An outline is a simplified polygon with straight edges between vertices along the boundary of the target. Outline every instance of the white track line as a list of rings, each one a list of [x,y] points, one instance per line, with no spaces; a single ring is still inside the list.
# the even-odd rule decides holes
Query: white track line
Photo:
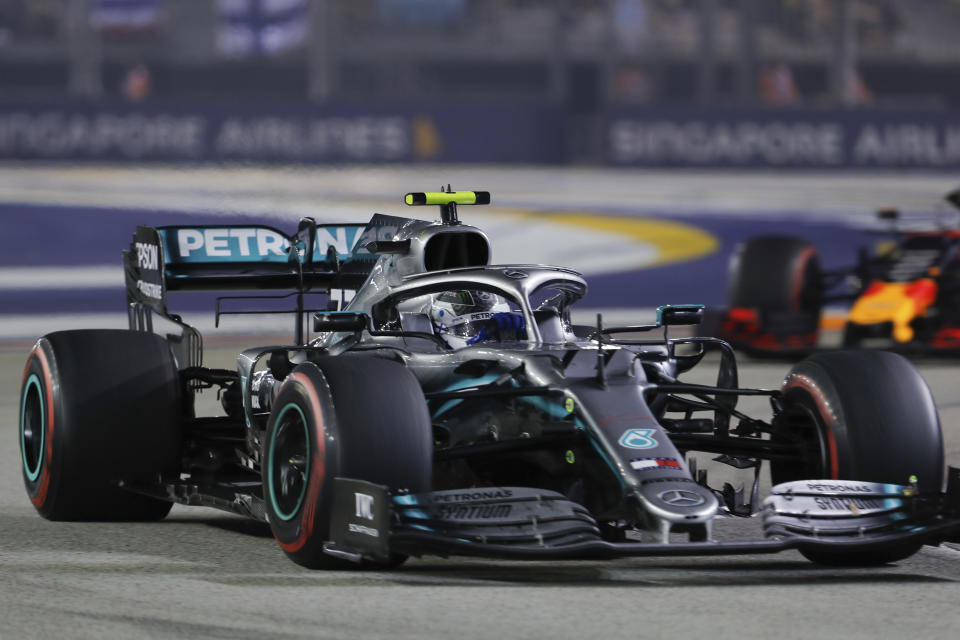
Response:
[[[121,288],[125,285],[122,266],[116,265],[81,266],[71,265],[40,267],[0,267],[0,291],[66,289],[76,289]]]

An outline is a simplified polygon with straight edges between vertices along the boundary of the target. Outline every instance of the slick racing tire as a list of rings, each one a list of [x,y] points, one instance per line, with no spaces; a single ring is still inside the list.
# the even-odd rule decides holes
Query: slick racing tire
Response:
[[[159,478],[177,479],[180,471],[180,415],[181,397],[178,373],[166,340],[154,334],[121,330],[83,330],[52,333],[39,340],[28,357],[23,376],[20,397],[19,433],[22,472],[27,493],[37,511],[49,520],[104,521],[162,520],[173,504],[121,489],[119,483],[156,485]]]
[[[793,444],[806,453],[803,462],[771,461],[772,484],[804,479],[849,479],[905,485],[915,475],[921,494],[941,492],[944,476],[944,451],[941,428],[934,400],[925,382],[910,362],[898,354],[880,351],[855,350],[816,354],[792,367],[781,388],[783,409],[774,420],[774,440]],[[919,549],[919,544],[907,544],[881,551],[853,553],[803,552],[807,557],[819,563],[858,565],[882,564],[908,557]]]
[[[729,304],[731,309],[746,309],[756,312],[759,324],[758,331],[788,340],[792,336],[816,337],[823,300],[822,274],[818,254],[810,244],[799,238],[787,236],[758,236],[749,239],[738,248],[731,261],[729,279]]]
[[[272,531],[285,553],[296,563],[308,568],[349,568],[358,566],[322,552],[328,537],[333,498],[333,478],[340,477],[362,480],[388,486],[393,493],[404,489],[412,493],[430,490],[432,479],[433,444],[431,423],[424,395],[414,375],[401,364],[375,357],[341,356],[300,364],[287,376],[274,403],[264,440],[262,470],[265,506]],[[406,559],[397,555],[391,563],[364,562],[364,568],[391,568]]]

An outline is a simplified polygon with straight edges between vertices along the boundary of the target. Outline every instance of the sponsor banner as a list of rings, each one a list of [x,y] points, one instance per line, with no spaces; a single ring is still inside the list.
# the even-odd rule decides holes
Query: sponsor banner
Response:
[[[605,130],[607,159],[611,164],[641,166],[867,168],[960,168],[960,113],[945,111],[898,111],[866,109],[848,110],[668,109],[619,109],[608,113]]]
[[[83,160],[309,162],[313,163],[446,162],[554,163],[563,160],[564,145],[562,110],[546,102],[445,104],[334,104],[312,105],[305,102],[252,105],[192,102],[155,102],[135,104],[107,100],[94,102],[75,100],[0,101],[0,159]]]

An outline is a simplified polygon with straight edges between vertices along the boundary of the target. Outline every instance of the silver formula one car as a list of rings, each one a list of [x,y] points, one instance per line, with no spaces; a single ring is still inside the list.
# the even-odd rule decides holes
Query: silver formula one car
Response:
[[[778,389],[740,389],[734,353],[722,339],[668,336],[670,326],[698,324],[702,306],[660,306],[655,324],[623,327],[573,324],[570,309],[588,290],[582,276],[568,269],[536,265],[491,265],[487,235],[458,221],[457,206],[489,203],[488,192],[442,192],[406,194],[406,205],[439,205],[442,219],[432,222],[377,215],[366,225],[320,225],[306,218],[292,237],[269,227],[140,227],[125,258],[130,331],[62,331],[40,338],[28,360],[22,384],[20,427],[23,475],[29,497],[42,516],[55,520],[161,519],[175,503],[216,507],[266,521],[289,558],[306,567],[394,566],[410,555],[463,555],[540,559],[751,553],[796,549],[817,562],[853,564],[887,563],[957,536],[960,526],[960,471],[945,468],[940,424],[930,391],[912,365],[896,354],[873,351],[819,353],[793,367]],[[252,348],[240,354],[236,371],[203,367],[200,333],[167,310],[168,292],[180,290],[286,288],[295,307],[295,344]],[[704,452],[753,476],[753,491],[710,487],[705,469],[696,470],[690,452]],[[712,525],[718,517],[762,517],[765,539],[715,542]],[[197,416],[194,400],[200,389],[218,387],[224,415]],[[754,418],[737,409],[737,400],[746,395],[769,397],[771,416]],[[685,383],[684,373],[701,366],[717,366],[715,385]],[[763,503],[758,496],[762,463],[767,462],[775,487]],[[270,296],[218,297],[218,319],[226,305]],[[319,292],[327,305],[314,312],[304,300]],[[304,340],[304,318],[312,316],[314,339]]]

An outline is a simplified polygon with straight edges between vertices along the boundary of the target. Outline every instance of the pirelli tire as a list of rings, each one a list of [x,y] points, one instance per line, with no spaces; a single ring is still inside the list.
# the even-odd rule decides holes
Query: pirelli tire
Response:
[[[340,476],[389,486],[392,493],[429,491],[432,483],[433,443],[431,421],[421,387],[411,372],[401,364],[373,356],[346,356],[326,357],[299,365],[286,377],[275,400],[267,426],[262,453],[262,472],[266,512],[274,535],[284,552],[296,563],[311,569],[349,568],[358,566],[322,552],[327,541],[333,500],[333,479]],[[405,557],[396,555],[390,563],[364,563],[364,568],[390,568],[403,562]]]
[[[944,478],[944,446],[938,414],[932,395],[924,380],[910,362],[900,355],[884,351],[852,350],[816,354],[794,365],[781,386],[783,409],[774,420],[774,439],[793,444],[808,454],[802,462],[772,461],[771,478],[774,484],[794,480],[827,478],[869,481],[905,485],[915,476],[921,494],[941,492]],[[908,557],[919,549],[920,544],[908,544],[866,553],[803,552],[807,557],[818,563],[846,565],[871,565],[892,562]]]
[[[92,521],[162,520],[173,504],[122,489],[119,484],[156,484],[160,478],[175,479],[179,477],[181,436],[181,393],[177,369],[166,340],[154,334],[120,330],[82,330],[51,333],[38,341],[28,357],[23,376],[19,404],[19,429],[22,473],[28,497],[40,515],[51,520]]]
[[[756,312],[759,323],[758,331],[782,338],[801,335],[815,340],[819,325],[819,318],[823,304],[823,278],[819,257],[814,247],[800,237],[768,235],[751,237],[738,247],[730,263],[729,283],[729,303],[731,309],[748,309]]]

